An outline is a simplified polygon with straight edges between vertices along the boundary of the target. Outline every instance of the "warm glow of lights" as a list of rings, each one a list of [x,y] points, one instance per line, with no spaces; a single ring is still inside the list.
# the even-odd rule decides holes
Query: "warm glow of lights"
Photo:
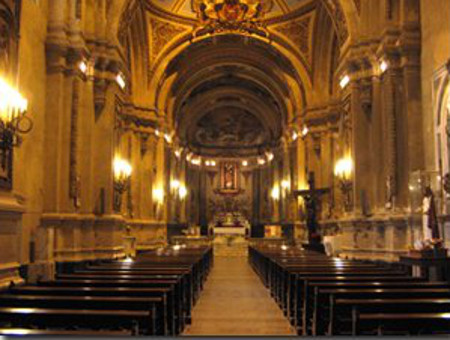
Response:
[[[173,248],[173,250],[178,251],[183,247],[180,245],[174,245]]]
[[[295,141],[298,139],[298,134],[295,130],[292,134],[292,140]]]
[[[135,261],[130,257],[128,257],[121,262],[125,263],[132,263]]]
[[[179,180],[174,179],[174,180],[171,181],[171,189],[174,190],[178,190],[180,188],[181,184]]]
[[[193,154],[192,153],[188,153],[186,156],[186,160],[188,161],[192,161],[191,160],[193,156]]]
[[[174,153],[177,158],[180,158],[181,156],[181,151],[180,150],[176,150]]]
[[[205,160],[205,165],[209,167],[215,167],[216,165],[216,161],[212,160],[207,160],[206,162]]]
[[[212,167],[216,166],[216,161],[212,160],[214,161],[211,161],[211,166],[214,166]]]
[[[21,335],[27,335],[33,332],[29,329],[24,329],[8,328],[7,330],[6,328],[3,334],[5,335],[0,338],[3,338],[8,336]]]
[[[121,73],[118,73],[116,77],[116,81],[119,86],[122,90],[125,89],[126,85],[126,83],[124,77]]]
[[[281,183],[282,188],[285,190],[289,190],[291,185],[290,186],[290,181],[288,180],[283,180]]]
[[[188,192],[187,193],[187,188],[183,185],[182,184],[179,188],[178,192],[179,194],[180,199],[182,199],[182,200],[186,197]]]
[[[157,128],[154,133],[155,133],[155,135],[159,137],[161,133],[160,132]]]
[[[132,171],[132,167],[129,162],[121,158],[118,157],[114,159],[113,170],[114,168],[114,176],[115,180],[120,181],[128,180],[130,178]]]
[[[274,158],[274,154],[270,152],[266,152],[266,156],[268,161],[271,162]]]
[[[153,197],[155,201],[161,204],[164,202],[164,190],[161,188],[155,188],[153,191]]]
[[[345,75],[340,81],[340,86],[343,90],[350,82],[350,77],[347,75]]]
[[[273,200],[279,200],[280,198],[280,189],[278,185],[275,185],[272,190],[271,192],[271,196]]]
[[[170,144],[171,142],[172,144],[172,138],[169,134],[165,133],[167,134],[164,134],[164,138],[166,141],[166,142]]]
[[[192,164],[195,165],[201,165],[201,157],[196,157],[198,158],[193,158],[191,161]]]
[[[247,167],[248,166],[248,162],[249,161],[246,160],[242,161],[242,165],[243,167]]]
[[[385,73],[387,71],[388,67],[388,65],[386,61],[382,60],[380,64],[380,69],[381,73]]]
[[[353,170],[353,162],[351,158],[347,157],[348,158],[343,158],[337,161],[334,171],[335,176],[343,180],[349,180],[351,177]]]
[[[27,111],[28,106],[28,102],[21,94],[2,79],[0,77],[0,118],[3,122],[8,123],[13,121],[22,115]]]
[[[266,163],[266,162],[263,158],[259,158],[258,160],[258,164],[261,165],[265,165]]]
[[[289,249],[290,248],[286,245],[282,245],[281,248],[284,252],[285,251]]]
[[[309,128],[305,125],[302,130],[302,136],[303,138],[306,137],[306,136],[309,132]]]
[[[87,74],[88,69],[88,65],[87,64],[85,61],[81,61],[78,65],[78,66],[80,70],[83,74]]]

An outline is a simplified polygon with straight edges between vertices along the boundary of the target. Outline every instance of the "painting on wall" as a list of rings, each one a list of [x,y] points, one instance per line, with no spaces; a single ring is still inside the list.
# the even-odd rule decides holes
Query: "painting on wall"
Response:
[[[239,192],[238,170],[238,166],[237,162],[230,161],[226,161],[221,163],[221,193],[226,194],[231,194]]]

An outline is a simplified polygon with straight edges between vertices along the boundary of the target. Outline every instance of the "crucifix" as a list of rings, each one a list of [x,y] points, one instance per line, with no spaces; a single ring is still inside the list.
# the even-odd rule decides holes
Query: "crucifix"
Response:
[[[324,252],[324,247],[317,232],[317,228],[318,224],[317,219],[317,205],[321,196],[330,192],[329,188],[315,189],[315,183],[314,172],[310,172],[308,175],[308,180],[309,190],[298,190],[293,192],[296,197],[300,196],[304,199],[306,207],[306,211],[307,215],[306,221],[308,232],[308,245],[304,248]]]

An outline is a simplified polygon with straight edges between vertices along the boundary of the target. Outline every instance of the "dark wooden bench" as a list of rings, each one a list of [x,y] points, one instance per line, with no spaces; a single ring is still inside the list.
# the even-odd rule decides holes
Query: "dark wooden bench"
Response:
[[[175,298],[173,288],[131,288],[121,287],[117,288],[81,287],[67,287],[61,286],[57,287],[29,286],[19,286],[11,288],[8,292],[9,294],[22,295],[58,296],[85,297],[131,297],[148,298],[161,297],[166,301],[165,312],[166,316],[165,323],[165,333],[171,335],[177,335],[182,331],[181,326],[181,320],[183,316],[181,303]]]
[[[179,307],[176,313],[177,317],[175,320],[177,333],[180,333],[186,325],[191,323],[191,316],[192,306],[190,302],[189,294],[185,291],[185,287],[181,284],[179,279],[159,279],[142,281],[128,280],[85,280],[61,280],[47,281],[40,281],[36,284],[40,287],[92,288],[115,289],[128,289],[169,288],[174,290],[174,304]]]
[[[167,322],[168,318],[167,303],[166,299],[162,297],[106,297],[84,296],[60,296],[38,295],[28,295],[0,294],[0,307],[42,308],[61,309],[112,310],[119,310],[123,311],[130,310],[144,311],[151,312],[152,319],[147,321],[152,323],[145,328],[153,330],[153,334],[158,335],[170,335],[169,326]]]
[[[153,316],[151,311],[142,311],[100,310],[55,309],[45,308],[22,308],[0,307],[0,328],[10,327],[17,327],[24,328],[35,327],[45,329],[50,329],[54,328],[70,330],[71,329],[110,330],[129,330],[134,335],[154,335],[154,330],[148,327],[151,323]]]
[[[396,299],[400,298],[405,299],[413,299],[418,297],[429,298],[450,298],[450,288],[430,288],[412,288],[408,289],[396,288],[385,288],[377,289],[369,288],[347,289],[322,289],[316,290],[314,300],[313,324],[317,324],[318,317],[329,320],[328,330],[332,335],[334,332],[335,318],[336,314],[335,307],[335,301],[338,299]],[[317,325],[318,330],[316,333],[320,334],[324,331]],[[315,325],[312,329],[316,329]]]
[[[409,277],[406,277],[403,281],[400,277],[397,281],[384,281],[380,279],[376,281],[345,281],[341,280],[335,281],[307,281],[304,283],[303,310],[303,323],[308,328],[309,334],[324,334],[323,331],[318,331],[316,327],[313,331],[313,324],[318,327],[323,329],[325,324],[329,321],[327,315],[322,314],[318,317],[318,313],[315,309],[317,303],[314,299],[318,299],[318,291],[325,289],[384,289],[389,288],[404,289],[427,288],[433,289],[440,288],[450,288],[447,282],[430,282],[422,280],[417,281],[413,280]],[[329,302],[325,301],[325,305]]]
[[[130,336],[132,335],[131,331],[115,331],[75,330],[46,330],[38,329],[16,328],[0,328],[0,335],[9,337],[38,336],[44,336],[85,337],[119,337]]]
[[[373,328],[377,330],[376,333],[380,335],[388,334],[405,334],[405,330],[407,330],[406,334],[413,335],[437,335],[441,334],[450,335],[450,317],[449,313],[365,313],[360,313],[357,317],[352,333],[354,335],[359,335],[363,334],[361,330]],[[385,331],[389,329],[389,333]]]
[[[422,298],[412,298],[408,299],[336,299],[334,308],[336,315],[334,325],[330,330],[329,335],[349,335],[353,334],[355,329],[359,329],[359,333],[374,334],[379,333],[379,324],[370,325],[367,321],[364,329],[358,324],[358,317],[360,313],[368,314],[381,313],[388,314],[392,313],[396,314],[401,313],[444,313],[450,310],[450,299]],[[405,334],[409,334],[409,328],[401,329],[396,326],[396,332],[402,331]],[[381,325],[385,331],[389,331],[388,325]]]

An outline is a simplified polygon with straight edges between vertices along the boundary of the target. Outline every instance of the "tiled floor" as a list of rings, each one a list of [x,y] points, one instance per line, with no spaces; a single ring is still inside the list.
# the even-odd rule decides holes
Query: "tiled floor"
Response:
[[[184,335],[202,336],[275,335],[296,335],[281,311],[248,263],[246,257],[216,257],[214,265],[207,282],[198,302],[193,311],[192,320],[192,325],[185,331]]]

